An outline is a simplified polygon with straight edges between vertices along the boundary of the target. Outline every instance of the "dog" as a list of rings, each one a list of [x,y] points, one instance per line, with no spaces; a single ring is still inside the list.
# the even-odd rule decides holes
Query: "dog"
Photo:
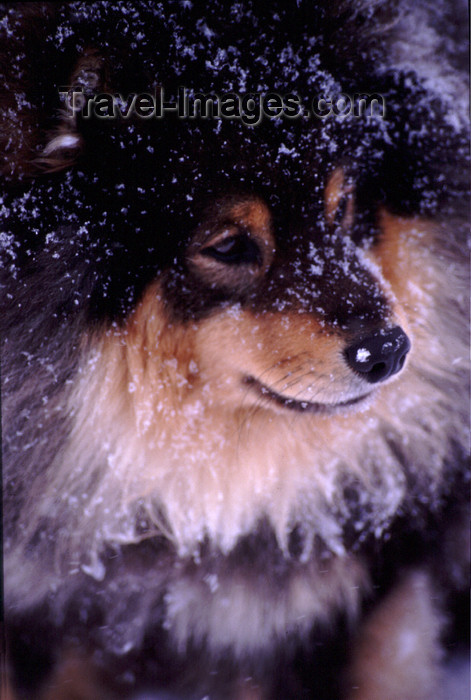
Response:
[[[465,42],[451,39],[465,27],[459,4],[277,1],[268,7],[243,1],[200,8],[197,3],[24,3],[4,8],[1,64],[5,87],[2,96],[2,376],[6,673],[10,697],[46,700],[137,698],[268,700],[429,700],[440,696],[448,652],[458,649],[467,580],[467,270],[466,261],[467,143]]]

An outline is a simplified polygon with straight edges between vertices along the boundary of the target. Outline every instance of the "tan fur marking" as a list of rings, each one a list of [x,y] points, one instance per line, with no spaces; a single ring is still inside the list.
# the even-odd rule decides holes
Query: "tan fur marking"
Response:
[[[383,234],[381,240],[373,249],[372,257],[378,264],[396,299],[395,311],[401,325],[418,345],[420,335],[430,349],[437,353],[435,360],[438,364],[441,343],[449,341],[446,336],[439,339],[437,333],[428,329],[431,318],[440,312],[438,301],[441,295],[440,290],[446,282],[446,272],[436,265],[435,254],[437,229],[432,223],[418,218],[412,219],[394,216],[382,209],[379,220]],[[451,280],[457,272],[456,264],[450,263],[449,272]],[[422,355],[422,360],[426,365],[428,353]],[[427,340],[423,333],[429,334]]]
[[[326,219],[329,225],[333,225],[339,205],[343,197],[347,196],[347,204],[341,225],[347,229],[352,224],[354,212],[353,191],[353,185],[347,181],[343,167],[338,167],[332,173],[327,183],[324,194],[324,202]]]
[[[375,249],[375,255],[380,259],[382,271],[394,290],[395,295],[404,303],[409,305],[417,303],[418,299],[417,293],[418,289],[422,289],[426,292],[431,290],[434,272],[424,267],[424,261],[419,265],[418,256],[424,254],[419,246],[408,247],[407,243],[411,239],[419,244],[424,249],[432,245],[433,237],[433,229],[431,224],[418,218],[414,220],[394,216],[382,209],[379,216],[380,227],[383,233],[381,240]]]
[[[218,240],[221,236],[221,232],[232,224],[242,226],[271,246],[274,247],[274,239],[271,230],[271,214],[265,203],[257,198],[249,197],[242,200],[238,199],[236,203],[230,198],[219,203],[216,212],[211,212],[210,222],[209,226],[206,224],[198,229],[194,237],[194,242],[199,245]],[[194,250],[190,245],[190,251]]]
[[[259,199],[250,199],[246,201],[238,203],[230,208],[230,212],[235,221],[242,223],[254,230],[261,233],[265,232],[269,232],[271,224],[271,217],[269,209],[263,201]]]

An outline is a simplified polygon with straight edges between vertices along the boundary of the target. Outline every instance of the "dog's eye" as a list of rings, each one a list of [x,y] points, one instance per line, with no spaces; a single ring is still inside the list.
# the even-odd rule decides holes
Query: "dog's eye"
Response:
[[[191,275],[207,289],[211,289],[224,294],[247,294],[263,278],[272,263],[275,253],[275,241],[271,229],[271,216],[267,206],[260,200],[231,196],[230,199],[217,201],[195,231],[186,251],[186,265]]]
[[[245,233],[241,233],[221,240],[215,244],[204,247],[201,251],[201,254],[212,258],[220,262],[231,265],[248,264],[254,264],[260,267],[262,264],[262,254],[257,243]]]

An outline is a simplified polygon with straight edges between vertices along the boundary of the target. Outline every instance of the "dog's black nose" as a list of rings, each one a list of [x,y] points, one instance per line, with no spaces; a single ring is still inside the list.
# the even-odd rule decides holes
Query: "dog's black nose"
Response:
[[[404,364],[406,356],[410,349],[411,345],[408,337],[400,327],[377,331],[354,343],[345,350],[345,354],[350,367],[371,383],[383,381],[401,370]]]

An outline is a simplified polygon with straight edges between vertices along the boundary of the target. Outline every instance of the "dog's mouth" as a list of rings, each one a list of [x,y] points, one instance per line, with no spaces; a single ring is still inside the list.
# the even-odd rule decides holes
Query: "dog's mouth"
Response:
[[[278,393],[253,377],[249,376],[244,379],[245,384],[254,389],[260,396],[288,409],[300,412],[306,412],[316,414],[328,414],[335,413],[342,409],[356,406],[364,402],[374,392],[371,391],[348,400],[331,403],[314,402],[287,397]]]

